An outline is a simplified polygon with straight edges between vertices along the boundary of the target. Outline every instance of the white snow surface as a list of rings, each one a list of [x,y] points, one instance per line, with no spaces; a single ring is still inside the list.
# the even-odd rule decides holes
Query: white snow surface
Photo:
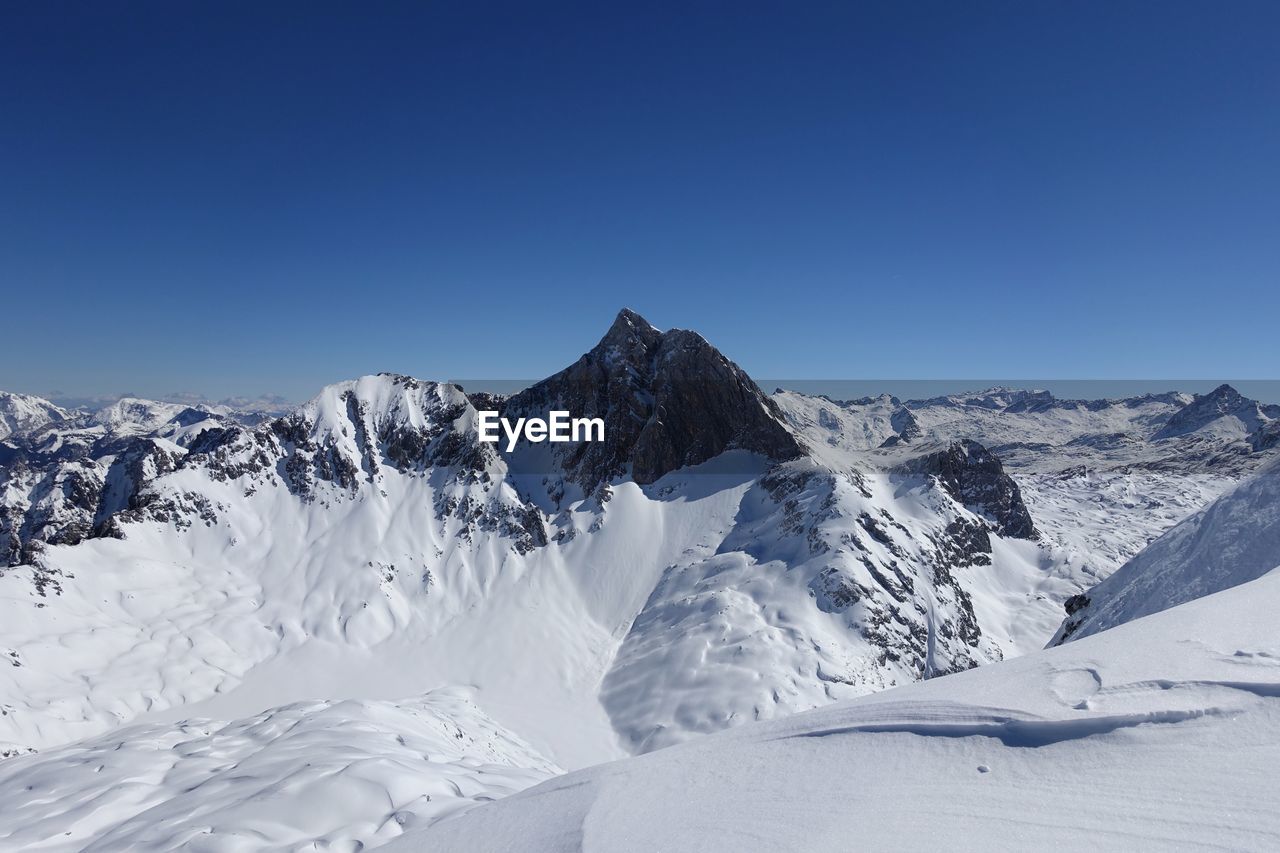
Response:
[[[457,691],[446,691],[396,703],[349,700],[296,703],[230,723],[193,718],[177,723],[128,726],[77,744],[0,762],[0,849],[53,851],[178,850],[359,850],[475,806],[520,790],[563,772],[518,738],[501,729]]]
[[[1053,642],[1059,642],[1091,635],[1115,626],[1254,579],[1280,566],[1280,460],[1275,461],[1204,509],[1170,529],[1111,576],[1087,592],[1089,603],[1081,610],[1066,619]]]
[[[1173,414],[1193,399],[1188,395],[1177,394],[1095,402],[1053,400],[1047,393],[996,388],[980,392],[905,403],[887,395],[856,401],[840,401],[781,390],[772,396],[794,421],[809,434],[821,436],[825,445],[862,451],[876,448],[896,432],[891,423],[892,414],[907,405],[920,427],[923,439],[974,439],[991,448],[1014,444],[1051,446],[1059,451],[1042,459],[1047,467],[1064,467],[1062,451],[1081,439],[1099,436],[1148,437]],[[1039,397],[1044,397],[1043,405],[1031,405]]]
[[[444,853],[635,853],[658,850],[739,853],[743,851],[954,850],[1259,850],[1280,848],[1280,778],[1273,772],[1280,755],[1280,642],[1273,617],[1280,604],[1280,574],[1274,574],[1060,648],[772,721],[720,733],[647,755],[578,771],[406,836],[384,848],[389,852],[429,850]]]
[[[35,431],[50,425],[66,422],[71,419],[72,414],[64,409],[40,397],[0,391],[0,441],[14,434]]]

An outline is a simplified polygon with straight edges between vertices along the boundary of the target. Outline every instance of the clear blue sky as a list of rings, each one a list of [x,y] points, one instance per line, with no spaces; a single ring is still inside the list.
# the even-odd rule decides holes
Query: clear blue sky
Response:
[[[596,3],[131,3],[11,3],[0,29],[0,388],[33,392],[308,396],[324,382],[387,369],[429,378],[539,377],[566,364],[595,342],[621,305],[633,306],[659,326],[696,328],[758,377],[1278,377],[1280,369],[1280,2],[1174,2]]]

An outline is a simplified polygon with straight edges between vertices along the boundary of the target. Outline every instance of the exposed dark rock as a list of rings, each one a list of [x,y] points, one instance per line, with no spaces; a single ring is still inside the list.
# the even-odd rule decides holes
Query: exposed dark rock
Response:
[[[472,406],[478,411],[501,411],[508,395],[497,394],[486,392],[473,392],[466,395]]]
[[[645,485],[678,468],[704,462],[729,449],[749,450],[779,461],[803,456],[804,450],[786,426],[781,411],[742,370],[694,332],[679,330],[660,332],[633,311],[623,310],[599,344],[568,368],[510,398],[502,408],[503,417],[546,417],[549,410],[567,410],[575,417],[601,417],[605,423],[604,441],[562,445],[557,454],[569,480],[587,489],[629,471],[635,481]]]
[[[1086,594],[1080,593],[1068,598],[1064,604],[1065,610],[1068,616],[1073,615],[1090,604],[1090,599]]]
[[[923,436],[923,431],[918,420],[909,408],[901,407],[891,415],[890,423],[901,442],[908,443]]]
[[[965,567],[991,564],[992,545],[986,524],[958,516],[944,530],[943,536],[936,540],[940,563],[949,567]]]
[[[998,457],[976,442],[967,439],[952,443],[945,449],[910,460],[900,468],[906,472],[934,476],[953,498],[966,506],[991,518],[1000,534],[1014,538],[1037,539],[1038,535],[1017,483],[1005,472]]]
[[[79,456],[68,459],[38,453],[15,456],[9,465],[0,470],[0,485],[11,492],[11,501],[0,508],[0,559],[5,566],[36,562],[43,544],[72,545],[99,535],[114,535],[114,528],[104,524],[114,513],[136,507],[142,489],[156,476],[175,470],[181,457],[150,438],[124,438],[116,441],[102,462]]]
[[[1062,624],[1057,635],[1051,645],[1060,645],[1068,641],[1079,630],[1087,615],[1088,609],[1092,603],[1090,597],[1085,593],[1079,593],[1068,598],[1064,604],[1064,608],[1067,615]]]
[[[1263,425],[1250,436],[1249,441],[1251,448],[1256,452],[1260,452],[1280,446],[1280,417],[1270,421]]]

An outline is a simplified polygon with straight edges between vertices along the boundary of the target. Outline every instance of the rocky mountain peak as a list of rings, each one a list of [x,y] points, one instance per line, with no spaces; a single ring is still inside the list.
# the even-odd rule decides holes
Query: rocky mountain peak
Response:
[[[587,355],[609,368],[619,364],[641,365],[647,361],[652,351],[661,340],[663,334],[637,313],[625,307],[619,312],[611,326],[593,349]]]
[[[1245,402],[1247,398],[1243,397],[1237,390],[1227,383],[1223,383],[1208,394],[1201,397],[1201,401],[1222,413],[1230,412]]]
[[[929,452],[905,463],[901,468],[904,472],[933,476],[956,501],[990,518],[995,524],[998,533],[1012,538],[1037,539],[1039,535],[1017,484],[1005,471],[1000,459],[980,443],[966,438],[951,443],[942,449]]]
[[[685,330],[660,331],[633,310],[623,309],[600,342],[571,366],[511,397],[503,408],[504,416],[543,416],[552,409],[571,411],[575,417],[602,417],[605,421],[605,441],[563,446],[555,452],[569,480],[588,489],[629,471],[636,482],[646,484],[679,467],[701,463],[729,449],[746,449],[780,461],[803,455],[802,447],[784,423],[782,413],[746,373],[697,333]]]
[[[1195,396],[1191,402],[1173,414],[1161,429],[1154,435],[1153,439],[1171,438],[1203,430],[1211,424],[1230,432],[1247,433],[1257,431],[1271,418],[1280,416],[1280,407],[1264,406],[1258,402],[1244,396],[1230,385],[1224,383],[1207,394]]]

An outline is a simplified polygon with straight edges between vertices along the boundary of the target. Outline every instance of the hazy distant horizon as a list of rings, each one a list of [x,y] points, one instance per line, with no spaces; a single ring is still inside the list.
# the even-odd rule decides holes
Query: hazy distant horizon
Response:
[[[1059,399],[1115,399],[1170,392],[1204,394],[1226,382],[1245,396],[1269,404],[1280,404],[1280,379],[820,379],[794,379],[757,379],[757,384],[769,394],[779,388],[844,401],[889,394],[904,401],[981,391],[997,387],[1024,390],[1047,390]],[[150,395],[133,392],[96,395],[72,395],[0,388],[4,391],[40,396],[65,408],[102,407],[124,397],[134,397],[189,405],[214,404],[267,410],[288,408],[306,402],[312,395],[295,398],[270,394],[212,398],[189,392],[176,392]],[[467,391],[512,394],[540,380],[536,379],[447,379]]]

